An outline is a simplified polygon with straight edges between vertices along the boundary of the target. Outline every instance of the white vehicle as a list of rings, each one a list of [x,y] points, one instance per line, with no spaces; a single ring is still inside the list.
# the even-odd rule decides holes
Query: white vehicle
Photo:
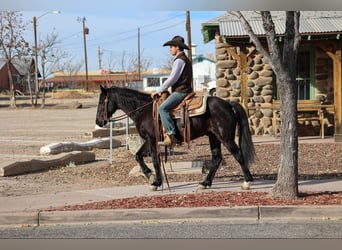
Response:
[[[208,93],[212,96],[216,96],[216,80],[214,80],[207,83],[207,89]]]

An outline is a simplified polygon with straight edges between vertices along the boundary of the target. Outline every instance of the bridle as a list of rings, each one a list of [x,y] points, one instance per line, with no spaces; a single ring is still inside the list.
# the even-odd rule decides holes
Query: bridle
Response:
[[[122,115],[118,116],[114,118],[109,118],[108,115],[108,107],[109,97],[107,92],[104,102],[103,115],[105,123],[106,122],[113,121],[113,122],[125,119],[126,118],[131,114],[142,109],[147,106],[151,104],[155,101],[154,99],[151,101],[133,110]]]
[[[104,109],[103,111],[104,121],[107,122],[109,121],[108,114],[108,100],[109,102],[108,98],[108,94],[107,93],[104,101],[104,106],[103,110]]]

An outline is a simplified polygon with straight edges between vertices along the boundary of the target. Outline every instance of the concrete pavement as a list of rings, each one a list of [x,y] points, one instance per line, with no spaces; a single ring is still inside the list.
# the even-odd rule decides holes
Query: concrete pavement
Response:
[[[141,185],[90,190],[84,190],[51,194],[36,195],[9,197],[0,197],[0,226],[30,226],[54,224],[111,222],[133,221],[174,220],[206,220],[211,219],[249,221],[285,220],[308,219],[327,219],[342,220],[342,204],[339,206],[261,206],[239,207],[215,207],[152,209],[123,209],[101,210],[63,211],[48,212],[43,210],[53,207],[82,204],[103,201],[112,199],[178,193],[188,193],[213,191],[241,191],[241,182],[229,181],[231,182],[214,182],[212,188],[205,190],[197,190],[197,182],[187,183],[170,183],[171,192],[164,184],[164,189],[154,192],[148,191],[148,185]],[[299,187],[300,191],[336,191],[342,192],[342,180],[338,179],[329,179],[327,180],[315,180],[299,181]],[[251,189],[247,192],[262,191],[268,191],[272,188],[274,181],[265,180],[252,182]]]

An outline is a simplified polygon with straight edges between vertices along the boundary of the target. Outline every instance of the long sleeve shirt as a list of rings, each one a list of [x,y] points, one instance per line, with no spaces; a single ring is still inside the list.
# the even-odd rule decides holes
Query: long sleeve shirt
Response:
[[[171,72],[169,76],[165,82],[157,89],[157,93],[160,94],[164,91],[166,91],[168,88],[173,86],[177,81],[181,75],[183,70],[185,66],[185,62],[182,59],[178,58],[175,60],[174,60]]]

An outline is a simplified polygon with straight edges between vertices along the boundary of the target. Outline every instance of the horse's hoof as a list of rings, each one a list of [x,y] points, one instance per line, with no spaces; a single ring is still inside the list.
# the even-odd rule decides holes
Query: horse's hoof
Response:
[[[149,190],[152,191],[157,191],[158,187],[153,185],[150,185]]]
[[[202,190],[207,188],[205,185],[201,184],[199,184],[197,188],[197,189]]]
[[[154,182],[155,176],[154,174],[151,174],[148,179],[148,183],[151,184]]]
[[[250,188],[250,186],[249,182],[244,181],[241,187],[242,190],[249,190]]]

